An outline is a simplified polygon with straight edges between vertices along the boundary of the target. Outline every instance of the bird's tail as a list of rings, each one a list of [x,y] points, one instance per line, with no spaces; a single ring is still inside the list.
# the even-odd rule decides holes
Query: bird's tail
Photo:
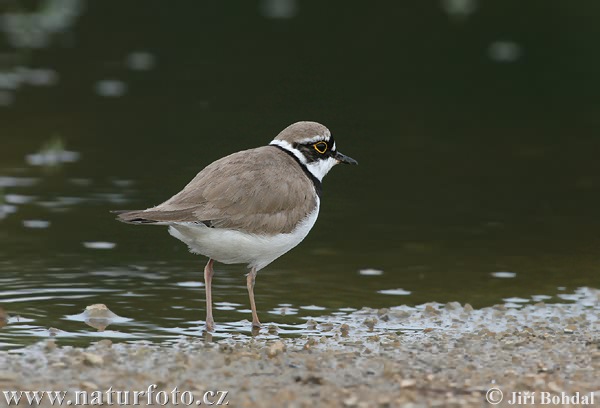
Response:
[[[136,224],[159,224],[160,222],[156,220],[150,219],[146,217],[143,210],[118,210],[114,211],[111,211],[111,213],[117,214],[116,219],[120,221],[125,223]]]

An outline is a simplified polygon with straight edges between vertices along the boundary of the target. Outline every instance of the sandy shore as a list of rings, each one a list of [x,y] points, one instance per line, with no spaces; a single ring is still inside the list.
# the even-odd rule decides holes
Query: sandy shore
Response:
[[[585,288],[578,291],[577,301],[572,304],[549,305],[541,303],[513,309],[504,305],[474,310],[470,306],[450,303],[446,305],[429,304],[416,308],[402,307],[378,310],[366,309],[344,316],[327,316],[307,323],[313,335],[297,338],[280,338],[276,336],[240,337],[215,342],[196,338],[186,338],[175,344],[114,344],[106,339],[86,348],[60,347],[51,339],[18,352],[0,352],[0,390],[65,390],[74,404],[74,390],[86,391],[90,400],[107,402],[110,393],[114,404],[126,396],[116,392],[129,390],[129,402],[134,403],[133,391],[145,391],[137,397],[140,406],[147,406],[148,390],[151,386],[151,399],[158,407],[168,396],[170,407],[174,397],[180,406],[187,406],[188,398],[206,405],[219,399],[235,407],[314,407],[485,406],[487,391],[495,387],[503,393],[502,406],[509,406],[508,400],[521,398],[519,405],[554,406],[544,402],[577,402],[582,405],[594,398],[594,403],[600,407],[600,291]],[[487,396],[496,400],[500,398],[500,391],[493,391]],[[51,406],[46,397],[39,406]],[[5,406],[4,396],[0,395],[0,406]],[[224,393],[204,394],[210,391],[228,391]],[[23,395],[22,406],[29,406]]]

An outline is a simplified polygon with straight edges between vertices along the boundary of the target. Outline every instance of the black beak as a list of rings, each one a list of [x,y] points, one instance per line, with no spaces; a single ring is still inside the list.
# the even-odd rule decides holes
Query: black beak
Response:
[[[337,151],[336,150],[334,157],[337,161],[341,163],[348,164],[356,165],[359,163],[358,162],[350,157],[343,154]]]

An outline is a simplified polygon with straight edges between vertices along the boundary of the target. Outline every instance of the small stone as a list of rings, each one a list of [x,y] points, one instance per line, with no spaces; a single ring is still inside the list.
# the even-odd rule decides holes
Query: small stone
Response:
[[[560,387],[556,382],[552,381],[547,384],[548,389],[553,392],[558,394],[559,393],[564,392],[564,387]]]
[[[0,371],[0,380],[4,382],[5,381],[7,382],[12,381],[16,381],[17,379],[17,375],[12,372],[6,371]]]
[[[45,346],[45,350],[49,352],[54,350],[57,348],[56,341],[53,339],[49,339],[51,340],[46,341]]]
[[[108,348],[112,347],[113,342],[109,339],[103,339],[98,342],[98,345],[104,347]]]
[[[99,355],[87,352],[83,352],[83,362],[88,365],[101,365],[105,362],[104,361],[103,357]]]
[[[92,390],[96,390],[99,388],[95,383],[88,381],[84,381],[80,384],[83,389]]]
[[[416,384],[416,380],[414,379],[404,379],[400,381],[400,388],[410,388],[415,386]]]
[[[352,407],[356,406],[358,402],[358,398],[354,395],[351,396],[343,400],[343,402],[344,406],[348,407]]]
[[[92,327],[93,327],[100,331],[104,331],[118,316],[111,311],[105,304],[94,304],[86,307],[83,313],[85,323]]]
[[[378,320],[374,317],[372,317],[364,320],[364,324],[367,326],[370,331],[373,331],[376,324]]]
[[[470,313],[474,310],[472,306],[468,303],[467,302],[463,308],[463,311],[466,313]]]
[[[389,309],[387,308],[382,308],[377,311],[378,316],[381,316],[386,314],[389,313]]]
[[[571,324],[564,328],[564,333],[567,334],[573,334],[577,328],[575,325]]]
[[[318,340],[314,337],[310,337],[307,341],[304,346],[304,349],[309,349],[314,346],[318,344]]]
[[[324,332],[330,331],[334,328],[333,323],[329,322],[325,322],[325,323],[320,324],[320,330]]]
[[[340,330],[342,337],[348,337],[349,332],[350,328],[348,324],[343,324],[340,326]]]
[[[533,329],[531,327],[527,327],[527,326],[523,328],[523,332],[526,332],[528,334],[533,335],[535,334]]]
[[[542,362],[538,362],[537,367],[538,365],[538,373],[541,373],[548,372],[551,370]]]
[[[429,314],[437,315],[441,313],[433,306],[434,305],[428,304],[425,306],[424,313]]]
[[[61,330],[52,327],[48,329],[49,335],[52,337],[56,336]]]
[[[378,405],[383,407],[388,406],[391,404],[391,397],[383,395],[378,397],[377,401]]]
[[[270,359],[284,352],[286,348],[284,343],[282,341],[278,341],[274,343],[273,343],[268,347],[267,351],[267,355]]]

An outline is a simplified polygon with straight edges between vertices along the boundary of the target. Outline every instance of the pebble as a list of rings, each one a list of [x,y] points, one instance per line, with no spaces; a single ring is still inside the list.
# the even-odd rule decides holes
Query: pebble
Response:
[[[276,342],[270,345],[267,350],[267,355],[270,359],[284,352],[286,348],[285,344],[281,341],[276,341]]]
[[[415,386],[416,384],[416,380],[411,378],[412,379],[404,379],[400,381],[400,388],[410,388]]]
[[[82,356],[83,356],[83,362],[89,365],[102,365],[104,362],[104,358],[100,355],[87,352],[84,352]]]
[[[95,384],[95,383],[88,381],[82,381],[81,384],[82,389],[92,390],[96,390],[99,389],[98,385]]]
[[[7,381],[5,382],[12,381],[16,381],[18,377],[17,376],[15,373],[7,371],[0,371],[0,381]]]

